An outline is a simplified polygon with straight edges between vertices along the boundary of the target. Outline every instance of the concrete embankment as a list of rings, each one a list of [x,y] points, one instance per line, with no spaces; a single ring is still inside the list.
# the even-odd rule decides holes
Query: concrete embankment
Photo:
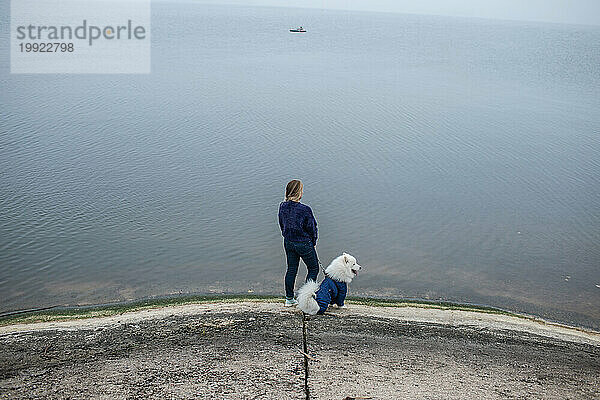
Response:
[[[273,302],[240,301],[181,305],[134,311],[104,317],[30,324],[13,324],[0,327],[0,398],[149,399],[305,399],[302,345],[302,318],[300,312]],[[327,315],[312,317],[307,321],[309,362],[309,385],[311,399],[371,398],[376,399],[498,399],[511,398],[556,399],[600,399],[600,334],[507,315],[447,309],[411,307],[373,307],[349,303],[349,309],[335,309]]]

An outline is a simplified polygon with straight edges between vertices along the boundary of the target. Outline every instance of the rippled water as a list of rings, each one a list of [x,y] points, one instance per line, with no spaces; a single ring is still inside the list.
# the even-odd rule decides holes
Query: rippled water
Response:
[[[304,202],[312,206],[320,226],[319,255],[325,263],[344,250],[355,255],[366,270],[352,285],[351,294],[439,299],[492,305],[597,328],[600,324],[600,28],[422,16],[256,7],[210,6],[186,2],[153,2],[151,75],[10,75],[8,63],[0,64],[0,231],[0,311],[47,305],[95,303],[177,293],[282,293],[285,264],[276,214],[286,181],[298,177],[305,182]],[[0,53],[8,55],[8,1],[0,2]],[[308,34],[290,34],[287,28],[301,24],[308,28]]]

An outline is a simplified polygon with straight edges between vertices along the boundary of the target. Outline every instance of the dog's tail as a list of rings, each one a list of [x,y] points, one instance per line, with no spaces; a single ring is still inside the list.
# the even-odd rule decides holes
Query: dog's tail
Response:
[[[316,282],[312,280],[308,280],[298,291],[298,295],[297,298],[298,302],[298,306],[303,312],[307,314],[314,315],[318,312],[320,308],[315,298],[316,293],[319,289],[320,285]]]

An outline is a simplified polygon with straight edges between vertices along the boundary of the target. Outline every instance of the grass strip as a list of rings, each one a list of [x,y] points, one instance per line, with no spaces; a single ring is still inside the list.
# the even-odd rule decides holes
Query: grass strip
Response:
[[[72,320],[112,316],[135,311],[190,304],[219,303],[228,303],[248,301],[259,302],[276,302],[281,301],[281,296],[247,295],[187,295],[183,296],[158,298],[119,303],[87,306],[67,307],[58,307],[47,310],[27,312],[0,317],[0,326],[46,322]],[[463,304],[441,301],[430,301],[414,299],[387,299],[360,297],[348,297],[350,304],[356,304],[377,307],[414,307],[447,310],[456,310],[506,315],[515,317],[533,319],[533,318],[513,313],[493,307]]]

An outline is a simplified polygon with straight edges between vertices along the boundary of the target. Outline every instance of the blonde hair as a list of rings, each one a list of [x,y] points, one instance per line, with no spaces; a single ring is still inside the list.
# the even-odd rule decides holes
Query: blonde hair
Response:
[[[303,192],[303,183],[299,180],[292,180],[286,185],[285,198],[286,201],[292,201],[299,202],[302,196]]]

